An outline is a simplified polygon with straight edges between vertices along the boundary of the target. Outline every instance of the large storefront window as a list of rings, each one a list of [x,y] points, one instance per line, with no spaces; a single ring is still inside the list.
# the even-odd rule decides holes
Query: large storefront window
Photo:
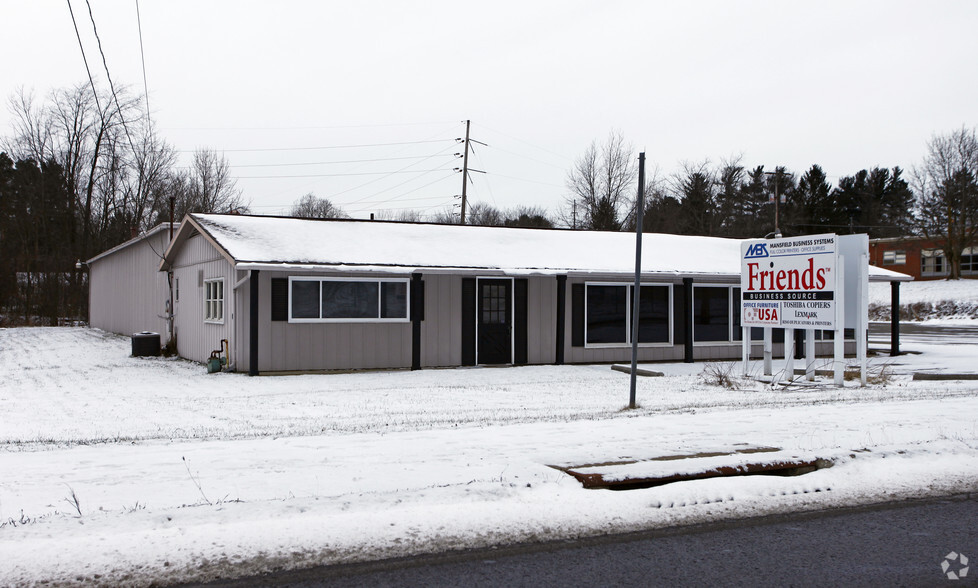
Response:
[[[693,294],[693,329],[695,342],[728,342],[733,340],[732,335],[733,314],[740,314],[733,312],[732,297],[732,286],[702,286],[694,285]]]
[[[591,345],[627,345],[631,343],[632,305],[634,286],[623,284],[611,284],[587,283],[585,301],[586,323],[586,344]],[[670,343],[672,330],[672,312],[671,285],[647,285],[643,284],[640,291],[638,343]]]
[[[408,279],[364,280],[293,277],[290,280],[289,303],[289,320],[293,322],[402,322],[408,320]]]

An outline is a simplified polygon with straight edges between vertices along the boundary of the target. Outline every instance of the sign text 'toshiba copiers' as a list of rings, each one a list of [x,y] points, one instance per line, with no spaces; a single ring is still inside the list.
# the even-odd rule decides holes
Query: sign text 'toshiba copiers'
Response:
[[[838,258],[837,235],[826,234],[743,242],[741,247],[742,269],[741,282],[742,304],[742,325],[812,329],[834,329],[836,321],[836,275]]]

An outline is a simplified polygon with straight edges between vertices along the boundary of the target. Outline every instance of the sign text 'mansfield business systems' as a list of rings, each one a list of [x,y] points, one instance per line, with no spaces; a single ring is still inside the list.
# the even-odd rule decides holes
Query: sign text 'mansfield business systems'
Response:
[[[837,236],[830,234],[768,240],[748,241],[741,245],[742,265],[741,269],[742,325],[816,329],[835,329],[835,299],[837,255]]]

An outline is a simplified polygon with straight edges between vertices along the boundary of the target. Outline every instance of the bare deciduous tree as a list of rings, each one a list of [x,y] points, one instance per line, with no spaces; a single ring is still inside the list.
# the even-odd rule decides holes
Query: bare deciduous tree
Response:
[[[454,207],[449,206],[431,215],[428,220],[431,222],[439,224],[457,224],[459,221],[459,214],[455,212]]]
[[[567,186],[571,193],[567,205],[576,206],[578,220],[577,225],[590,230],[621,230],[627,218],[633,202],[632,193],[637,175],[637,159],[633,149],[619,132],[612,132],[600,147],[595,140],[575,163],[567,178]],[[561,216],[567,217],[566,209]]]
[[[425,222],[425,217],[421,211],[414,209],[382,209],[377,212],[375,216],[376,220],[389,220],[405,222]]]
[[[348,215],[339,207],[333,204],[329,199],[317,197],[311,192],[301,197],[293,206],[290,212],[291,216],[303,218],[316,218],[320,219],[337,218],[348,218]]]
[[[483,202],[478,202],[470,205],[466,218],[466,224],[470,225],[489,226],[502,226],[505,220],[503,214],[498,208]]]
[[[916,219],[918,228],[925,237],[932,239],[942,248],[949,265],[949,277],[954,280],[961,277],[961,257],[965,249],[978,244],[978,139],[975,129],[962,128],[943,135],[934,135],[927,145],[927,153],[920,167],[914,170],[914,181],[917,194]]]
[[[198,149],[194,154],[190,167],[171,172],[162,182],[153,206],[153,218],[156,223],[163,222],[169,218],[169,197],[174,197],[174,218],[179,219],[190,213],[247,213],[250,207],[243,200],[235,180],[230,174],[230,165],[224,156],[212,149]]]
[[[192,204],[190,208],[194,211],[205,212],[241,212],[248,208],[241,199],[241,192],[237,187],[236,180],[230,176],[230,165],[225,157],[213,149],[198,149],[194,154],[190,172]]]

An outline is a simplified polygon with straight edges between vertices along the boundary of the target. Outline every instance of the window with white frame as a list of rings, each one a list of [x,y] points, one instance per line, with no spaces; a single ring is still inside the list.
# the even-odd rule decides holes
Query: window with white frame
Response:
[[[963,253],[961,259],[961,270],[962,274],[978,273],[978,247],[971,247],[963,250]]]
[[[921,275],[943,275],[945,271],[946,267],[943,251],[936,249],[926,249],[921,251]]]
[[[906,264],[906,252],[898,250],[883,251],[883,265],[902,265]]]
[[[224,278],[208,279],[204,281],[204,322],[223,323],[224,319]]]
[[[587,346],[618,346],[631,344],[633,295],[634,286],[620,283],[585,283],[585,341]],[[638,344],[669,344],[672,340],[672,286],[665,284],[641,284],[638,323]]]
[[[328,278],[294,276],[289,278],[289,322],[405,322],[409,320],[409,279],[390,279]]]

